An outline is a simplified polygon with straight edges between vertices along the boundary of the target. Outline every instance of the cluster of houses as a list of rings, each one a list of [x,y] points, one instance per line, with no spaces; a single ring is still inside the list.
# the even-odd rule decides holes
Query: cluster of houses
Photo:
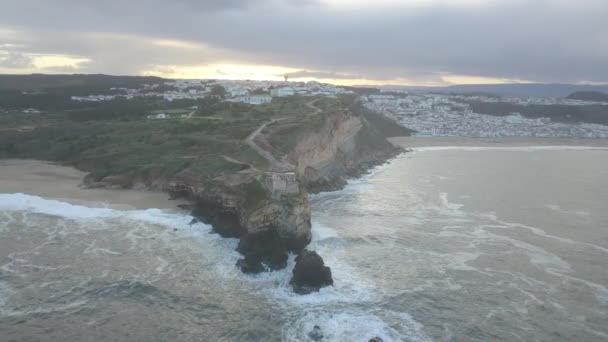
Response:
[[[226,101],[259,105],[271,102],[274,97],[285,97],[297,95],[304,96],[327,95],[334,95],[352,92],[344,88],[329,84],[325,84],[313,81],[307,82],[292,82],[237,80],[175,80],[160,84],[145,85],[140,89],[116,88],[121,93],[114,95],[73,96],[71,100],[80,101],[95,102],[112,100],[116,98],[122,98],[131,99],[135,97],[162,97],[168,101],[184,99],[199,99],[208,97],[219,96],[214,90],[218,86],[222,87],[224,91],[221,95]]]
[[[361,97],[362,102],[368,109],[381,113],[406,127],[417,131],[416,135],[427,136],[456,136],[479,137],[558,137],[581,138],[608,138],[608,126],[596,124],[578,123],[580,124],[555,122],[546,117],[534,118],[527,118],[515,112],[505,116],[496,116],[474,113],[468,104],[462,100],[474,100],[486,102],[496,102],[500,99],[493,97],[434,94],[404,94],[400,95],[378,94]],[[573,100],[551,99],[520,99],[512,98],[500,100],[524,105],[537,104],[541,103],[545,105],[568,103]],[[570,105],[582,105],[578,102]]]

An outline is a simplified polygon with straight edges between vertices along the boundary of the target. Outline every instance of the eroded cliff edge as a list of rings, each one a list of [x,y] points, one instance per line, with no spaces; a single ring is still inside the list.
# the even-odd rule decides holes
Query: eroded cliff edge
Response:
[[[371,168],[387,161],[403,151],[387,141],[388,136],[407,135],[408,131],[400,128],[392,121],[365,110],[355,99],[340,99],[340,106],[332,105],[330,110],[320,106],[315,113],[292,120],[277,120],[265,126],[251,141],[270,155],[271,166],[264,170],[245,165],[239,172],[219,176],[211,180],[200,181],[190,170],[183,170],[166,184],[166,190],[173,195],[190,199],[193,204],[193,215],[212,225],[215,231],[223,236],[240,238],[238,250],[244,256],[238,265],[243,272],[254,273],[286,267],[287,251],[301,252],[311,240],[311,213],[308,197],[308,193],[335,190],[345,185],[347,179],[361,175]]]

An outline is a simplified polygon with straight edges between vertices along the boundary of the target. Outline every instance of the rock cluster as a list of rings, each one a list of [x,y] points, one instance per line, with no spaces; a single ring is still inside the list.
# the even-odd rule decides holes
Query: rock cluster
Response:
[[[319,291],[320,288],[333,285],[333,281],[330,268],[324,265],[324,261],[316,252],[312,251],[304,250],[296,257],[296,264],[293,271],[293,276],[290,281],[290,284],[295,292],[299,294],[307,294]]]
[[[237,266],[245,273],[257,273],[285,268],[287,264],[288,255],[288,251],[283,241],[274,230],[267,230],[262,232],[251,234],[246,234],[241,237],[237,250],[244,257],[237,262]]]

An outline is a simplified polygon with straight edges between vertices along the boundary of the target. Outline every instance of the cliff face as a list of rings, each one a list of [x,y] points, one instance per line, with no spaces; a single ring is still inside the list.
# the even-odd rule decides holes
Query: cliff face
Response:
[[[187,197],[193,201],[193,215],[212,225],[215,231],[226,237],[237,237],[241,239],[238,250],[245,256],[238,265],[244,272],[253,273],[285,267],[288,251],[300,252],[311,240],[311,214],[307,193],[332,190],[342,187],[348,178],[360,175],[373,167],[402,152],[387,141],[385,135],[364,115],[354,113],[349,109],[322,115],[320,125],[303,127],[294,146],[284,156],[279,156],[282,164],[292,166],[289,170],[273,171],[264,171],[251,168],[203,182],[194,182],[195,176],[185,171],[175,177],[168,185],[167,190],[176,196]],[[257,138],[257,142],[273,151],[281,150],[270,143],[275,132],[271,129]]]
[[[401,150],[390,144],[379,130],[362,115],[355,115],[349,111],[344,111],[327,117],[324,125],[319,129],[309,134],[298,142],[295,148],[286,156],[296,167],[296,171],[303,186],[310,192],[314,192],[334,190],[343,186],[348,178],[359,176],[371,168],[397,155]]]
[[[255,170],[247,170],[235,174],[223,176],[206,182],[194,183],[188,180],[190,176],[187,171],[179,175],[168,184],[167,190],[176,197],[187,197],[193,202],[193,214],[208,223],[212,224],[218,233],[226,237],[240,237],[247,234],[257,234],[271,229],[284,242],[287,249],[297,251],[303,248],[310,240],[310,211],[307,194],[301,190],[294,174],[282,174],[282,182],[276,182],[277,174]]]

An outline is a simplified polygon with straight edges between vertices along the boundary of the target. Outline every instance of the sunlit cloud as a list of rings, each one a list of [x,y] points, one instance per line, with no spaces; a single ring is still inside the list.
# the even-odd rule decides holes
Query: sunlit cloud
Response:
[[[37,68],[42,70],[52,68],[64,67],[75,68],[79,68],[83,63],[90,62],[90,59],[86,58],[78,57],[63,55],[39,55],[37,56],[33,56],[33,63]]]
[[[169,78],[203,79],[205,78],[212,79],[230,79],[235,80],[239,79],[260,80],[279,80],[283,79],[283,75],[298,70],[279,66],[259,65],[235,64],[223,64],[211,64],[194,66],[176,65],[168,65],[156,66],[151,69],[142,71],[144,75],[157,76]]]
[[[531,81],[516,79],[503,78],[485,77],[481,76],[461,75],[442,75],[441,78],[445,83],[450,85],[463,84],[495,84],[518,83],[532,83]]]

